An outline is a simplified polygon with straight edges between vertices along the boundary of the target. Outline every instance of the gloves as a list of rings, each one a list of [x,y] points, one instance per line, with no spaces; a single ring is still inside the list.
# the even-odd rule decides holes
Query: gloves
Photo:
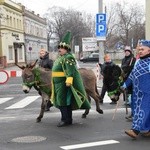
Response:
[[[72,85],[73,81],[73,77],[67,77],[66,82],[66,86],[69,87]]]
[[[125,83],[119,88],[123,91],[127,89],[125,88],[127,88]]]
[[[69,87],[72,85],[70,83],[66,83],[66,86]]]

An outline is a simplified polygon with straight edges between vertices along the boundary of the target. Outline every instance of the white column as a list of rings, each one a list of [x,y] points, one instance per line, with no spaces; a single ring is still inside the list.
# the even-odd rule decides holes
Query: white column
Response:
[[[146,0],[146,5],[145,3],[146,7],[145,5],[146,11],[146,39],[149,40],[150,40],[150,9],[149,8],[150,4],[150,0]]]

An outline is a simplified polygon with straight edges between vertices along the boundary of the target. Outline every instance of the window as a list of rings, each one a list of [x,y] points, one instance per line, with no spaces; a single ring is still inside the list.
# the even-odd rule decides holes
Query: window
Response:
[[[97,54],[93,54],[93,58],[99,58],[99,55]]]
[[[10,26],[12,26],[12,17],[10,17]]]
[[[23,55],[22,48],[18,48],[18,52],[19,60],[22,60],[23,59]]]
[[[9,54],[8,53],[9,59],[9,60],[13,60],[13,46],[9,46],[8,48],[8,52]]]
[[[14,17],[14,23],[13,21],[14,25],[14,28],[16,28],[16,19]]]
[[[17,28],[19,29],[20,28],[19,25],[19,20],[17,18]]]

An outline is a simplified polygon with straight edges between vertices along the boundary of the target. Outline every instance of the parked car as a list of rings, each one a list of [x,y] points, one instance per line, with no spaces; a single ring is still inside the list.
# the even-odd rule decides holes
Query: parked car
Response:
[[[99,62],[99,53],[91,53],[89,56],[80,58],[80,61],[84,63],[89,62]]]

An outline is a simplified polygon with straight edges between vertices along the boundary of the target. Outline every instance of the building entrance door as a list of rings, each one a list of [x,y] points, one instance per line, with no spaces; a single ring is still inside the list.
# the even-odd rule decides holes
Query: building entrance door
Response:
[[[15,58],[15,63],[18,63],[18,52],[16,47],[14,50],[15,52],[15,56],[14,54]]]

